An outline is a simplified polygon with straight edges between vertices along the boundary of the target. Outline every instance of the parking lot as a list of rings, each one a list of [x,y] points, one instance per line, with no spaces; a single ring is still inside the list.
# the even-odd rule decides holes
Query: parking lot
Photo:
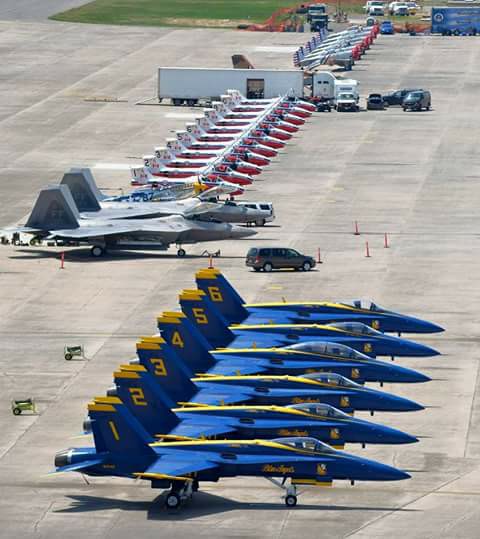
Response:
[[[0,248],[1,303],[0,456],[2,537],[188,537],[291,537],[297,535],[367,538],[477,537],[479,524],[480,406],[478,402],[478,305],[480,301],[478,211],[480,164],[477,147],[480,50],[475,38],[382,36],[349,75],[361,82],[361,95],[414,85],[431,90],[433,111],[407,114],[399,108],[355,113],[324,113],[313,116],[248,192],[249,199],[273,201],[278,219],[252,239],[207,245],[208,249],[220,248],[223,256],[215,261],[247,301],[370,298],[384,306],[431,320],[447,329],[443,334],[417,339],[441,351],[443,356],[402,361],[434,378],[429,384],[385,388],[426,405],[424,412],[376,415],[374,419],[420,437],[419,444],[350,450],[410,471],[412,480],[389,484],[337,482],[331,490],[305,487],[297,508],[286,510],[279,490],[262,479],[237,478],[204,485],[188,506],[173,515],[164,510],[161,494],[142,482],[90,477],[87,484],[80,475],[49,476],[55,452],[70,446],[90,445],[90,438],[79,438],[87,403],[93,396],[105,394],[115,368],[134,356],[136,337],[155,333],[155,317],[160,311],[177,309],[176,291],[193,286],[194,272],[209,262],[199,256],[206,245],[189,246],[186,259],[177,259],[173,247],[169,253],[119,253],[94,261],[84,249],[67,250],[65,268],[61,271],[58,250],[40,247]],[[135,162],[191,118],[192,110],[162,106],[139,106],[134,103],[155,95],[155,69],[161,65],[230,66],[231,54],[245,53],[256,67],[291,67],[291,52],[307,38],[299,34],[255,34],[227,31],[86,26],[57,23],[0,22],[0,44],[4,60],[0,86],[0,132],[2,139],[0,158],[1,227],[20,221],[30,209],[40,187],[59,178],[68,166],[91,165],[101,187],[115,190],[128,187],[128,173],[120,166]],[[309,273],[254,273],[246,270],[243,259],[249,247],[266,244],[288,246],[316,255],[319,248],[324,263]],[[10,399],[32,396],[38,402],[39,416],[12,416]],[[84,344],[88,361],[64,361],[63,345]],[[390,248],[384,249],[384,233],[388,234]],[[361,235],[352,234],[357,220]],[[371,257],[364,257],[368,240]]]

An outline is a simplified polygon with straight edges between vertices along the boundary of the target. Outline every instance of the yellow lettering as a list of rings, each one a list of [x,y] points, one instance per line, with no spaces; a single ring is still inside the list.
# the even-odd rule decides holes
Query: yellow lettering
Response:
[[[142,389],[137,387],[132,387],[134,388],[129,388],[129,390],[131,397],[133,403],[137,406],[147,406],[147,402],[145,401],[145,397],[144,393]]]
[[[380,328],[380,324],[379,320],[374,320],[371,325],[373,329],[379,330]]]
[[[340,437],[340,432],[338,428],[334,428],[330,429],[330,438],[333,440],[338,440]]]
[[[340,406],[343,407],[348,407],[350,406],[349,397],[347,396],[341,396],[340,401]]]
[[[203,308],[194,308],[193,307],[192,312],[198,324],[208,324],[208,319]]]
[[[172,337],[172,341],[171,342],[172,344],[181,348],[184,348],[184,342],[181,337],[179,332],[177,331],[175,331]]]
[[[164,360],[160,358],[151,358],[150,361],[153,366],[154,364],[154,374],[157,376],[167,376],[167,370],[164,363]],[[182,345],[183,347],[183,342]]]
[[[364,352],[369,353],[373,352],[372,351],[372,345],[369,343],[365,343],[364,346]]]
[[[115,440],[117,441],[121,440],[120,439],[115,423],[113,421],[109,421],[108,423],[113,435]]]
[[[323,476],[327,475],[327,466],[324,464],[318,464],[317,467],[317,475]]]
[[[360,377],[360,372],[358,368],[352,368],[351,371],[351,377],[352,379],[356,379]]]
[[[219,287],[213,286],[208,287],[210,298],[213,302],[223,302],[223,297],[220,291]]]

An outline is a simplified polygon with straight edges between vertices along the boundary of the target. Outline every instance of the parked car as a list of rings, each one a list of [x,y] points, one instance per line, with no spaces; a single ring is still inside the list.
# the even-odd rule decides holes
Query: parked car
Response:
[[[368,15],[371,16],[384,16],[384,8],[383,6],[373,5],[369,8]]]
[[[368,14],[370,12],[370,8],[374,6],[378,6],[384,9],[384,2],[380,0],[368,0],[364,6],[363,7],[364,11]]]
[[[372,93],[374,94],[370,94],[367,100],[367,104],[366,106],[367,110],[384,110],[385,108],[385,104],[382,98],[382,95],[377,93]]]
[[[411,15],[415,15],[420,8],[419,7],[417,3],[413,1],[408,1],[410,2],[406,2],[408,7],[409,13]]]
[[[392,22],[388,20],[381,22],[380,29],[380,33],[383,34],[392,35],[396,32],[394,32],[394,27]]]
[[[261,270],[269,272],[275,269],[279,269],[288,268],[296,270],[310,271],[315,265],[315,260],[309,256],[301,254],[297,251],[290,248],[264,247],[258,248],[257,247],[249,249],[246,258],[246,266],[251,267],[257,272]]]
[[[402,105],[405,97],[408,93],[416,91],[420,91],[421,89],[416,88],[412,89],[402,89],[390,92],[382,96],[384,102],[389,106]]]
[[[425,110],[430,110],[431,104],[431,95],[429,91],[421,90],[413,91],[407,94],[403,102],[402,106],[404,111],[411,110],[421,111],[425,107]]]
[[[321,97],[311,97],[310,102],[316,106],[317,113],[318,112],[331,112],[332,104],[332,99],[325,97],[319,96]]]
[[[389,11],[390,15],[402,16],[404,15],[405,16],[409,15],[408,3],[404,2],[394,1],[389,4]]]
[[[336,102],[335,104],[337,112],[341,112],[350,111],[358,112],[360,110],[358,104],[358,95],[351,93],[340,93],[336,98]]]
[[[262,218],[256,220],[254,224],[257,226],[264,226],[268,222],[272,222],[275,218],[275,214],[272,202],[261,202],[239,201],[233,202],[238,206],[242,206],[259,211],[263,214]]]

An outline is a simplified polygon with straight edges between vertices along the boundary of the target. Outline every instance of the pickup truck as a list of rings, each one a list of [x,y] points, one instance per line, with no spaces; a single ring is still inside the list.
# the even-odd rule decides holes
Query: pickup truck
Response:
[[[359,112],[358,99],[358,95],[351,93],[339,93],[336,98],[336,106],[337,112],[350,111]]]

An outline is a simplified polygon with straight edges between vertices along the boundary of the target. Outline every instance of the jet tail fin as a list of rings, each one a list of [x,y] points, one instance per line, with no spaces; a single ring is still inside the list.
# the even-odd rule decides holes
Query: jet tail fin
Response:
[[[181,308],[184,313],[203,335],[206,340],[214,347],[223,347],[227,345],[234,339],[234,335],[228,327],[228,322],[214,304],[206,295],[202,290],[183,290],[179,297]]]
[[[139,421],[152,437],[158,434],[168,434],[179,422],[177,416],[170,408],[176,404],[166,395],[154,378],[143,365],[122,365],[120,370],[114,373],[115,392],[129,410]],[[168,371],[164,369],[168,378]],[[158,362],[155,367],[158,368]]]
[[[106,452],[137,454],[155,454],[154,450],[148,445],[152,440],[149,434],[140,423],[128,410],[118,397],[101,397],[96,399],[88,405],[88,413],[90,420],[96,449],[97,453]]]
[[[166,396],[171,399],[170,406],[174,406],[176,402],[190,399],[198,390],[195,384],[191,381],[192,373],[181,359],[168,345],[162,337],[157,336],[155,337],[144,337],[141,341],[137,343],[137,353],[140,364],[146,368],[152,376],[155,382],[161,389]]]
[[[77,207],[80,212],[95,212],[101,210],[100,201],[106,198],[97,187],[95,180],[90,169],[86,168],[72,168],[69,172],[65,173],[61,181],[61,185],[67,185],[70,190]]]
[[[205,293],[218,309],[223,316],[227,319],[228,323],[240,323],[247,318],[249,313],[245,308],[243,299],[219,270],[214,268],[201,270],[196,273],[196,281],[197,287]]]
[[[158,329],[165,340],[169,349],[182,359],[183,364],[185,364],[189,371],[193,374],[206,372],[217,362],[210,353],[211,345],[193,323],[181,312],[165,312],[157,318]]]
[[[53,230],[70,229],[79,228],[79,221],[80,216],[74,200],[70,191],[66,185],[51,185],[41,190],[26,224],[26,227],[48,231]]]

